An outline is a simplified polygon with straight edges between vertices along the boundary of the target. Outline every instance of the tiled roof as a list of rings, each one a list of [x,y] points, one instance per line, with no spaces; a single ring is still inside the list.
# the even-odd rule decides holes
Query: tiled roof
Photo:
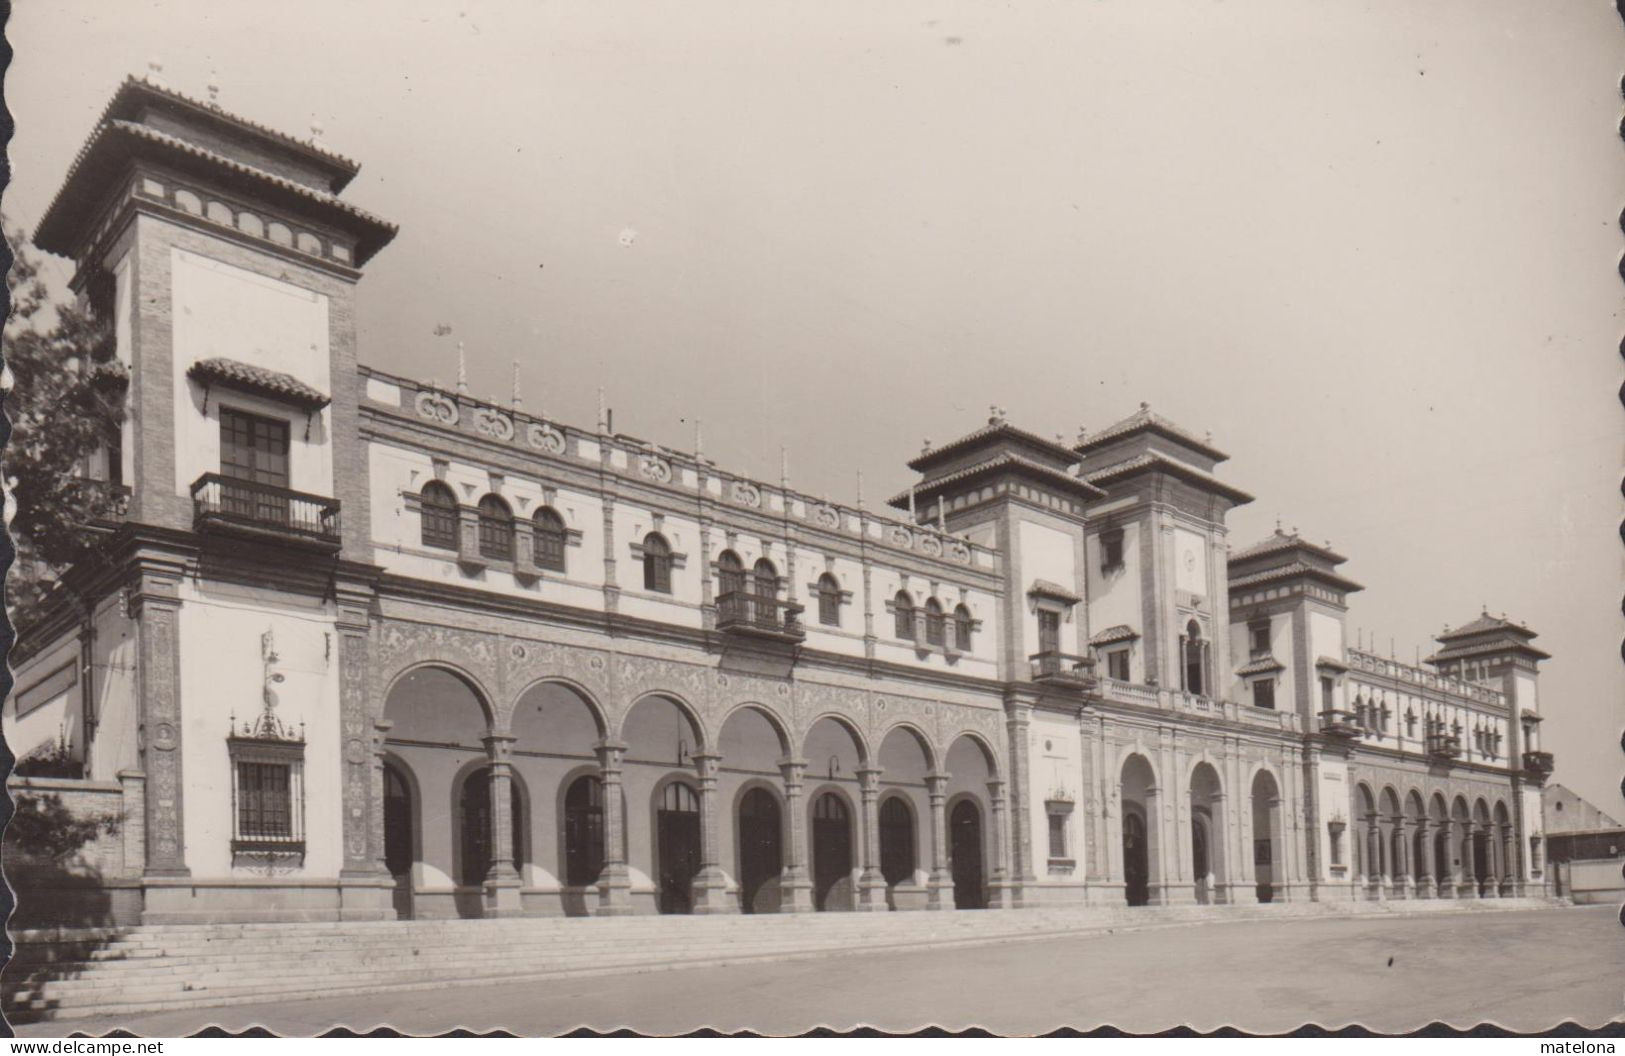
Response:
[[[1274,534],[1259,542],[1229,556],[1229,562],[1233,564],[1247,561],[1277,553],[1300,549],[1316,554],[1338,565],[1348,559],[1328,547],[1310,543],[1295,532],[1286,534],[1278,527]]]
[[[212,357],[193,363],[188,369],[187,376],[210,383],[217,383],[260,394],[310,410],[319,410],[330,402],[329,396],[290,375],[223,357]]]
[[[1524,640],[1499,639],[1479,642],[1465,642],[1448,645],[1427,659],[1428,663],[1466,658],[1475,656],[1511,652],[1516,652],[1539,659],[1549,659],[1550,654]]]
[[[941,477],[931,479],[916,486],[914,490],[916,498],[933,495],[952,484],[1001,469],[1017,468],[1038,476],[1085,499],[1096,499],[1104,496],[1105,492],[1088,481],[1019,455],[1007,452]],[[904,491],[889,499],[887,504],[900,509],[908,509],[910,492]]]
[[[1241,505],[1253,501],[1253,496],[1220,480],[1215,476],[1184,463],[1153,453],[1145,453],[1091,472],[1088,477],[1090,483],[1097,484],[1133,474],[1147,469],[1160,471],[1181,477],[1227,498],[1235,505]]]
[[[1030,595],[1039,595],[1053,598],[1074,604],[1082,600],[1080,595],[1064,586],[1044,579],[1036,579],[1026,592]]]
[[[341,189],[360,169],[359,163],[309,139],[301,139],[271,127],[222,109],[217,106],[147,79],[128,75],[104,110],[102,121],[119,112],[127,112],[128,104],[143,95],[157,96],[263,137],[274,140],[298,153],[310,155],[314,161],[343,175],[335,189]]]
[[[1436,637],[1439,642],[1446,642],[1467,637],[1501,631],[1508,631],[1518,636],[1530,638],[1539,637],[1532,630],[1504,617],[1493,617],[1485,610],[1480,617],[1461,627],[1447,630]]]
[[[86,214],[88,203],[73,200],[77,191],[75,178],[81,169],[93,163],[101,153],[112,150],[120,140],[136,140],[156,145],[191,159],[250,178],[340,214],[362,226],[355,254],[356,264],[362,264],[392,239],[398,227],[331,194],[224,156],[167,133],[130,121],[114,118],[98,126],[76,158],[56,196],[42,218],[34,241],[45,251],[70,255],[74,250],[73,233],[94,219]]]
[[[1113,441],[1140,431],[1153,431],[1178,441],[1200,452],[1217,461],[1224,461],[1230,456],[1215,447],[1208,439],[1198,437],[1186,429],[1151,411],[1148,403],[1142,402],[1137,412],[1095,434],[1086,434],[1072,449],[1079,454],[1098,449]]]
[[[993,418],[984,426],[949,443],[922,453],[907,464],[910,469],[921,471],[983,441],[1001,436],[1015,439],[1053,455],[1068,465],[1078,460],[1072,449],[1054,440],[1045,438],[1012,425],[1003,418]]]
[[[1364,589],[1360,584],[1323,568],[1309,565],[1302,562],[1293,562],[1289,564],[1229,579],[1229,586],[1231,591],[1272,581],[1306,575],[1316,578],[1347,591],[1355,591]]]
[[[1333,657],[1323,656],[1319,656],[1316,661],[1315,666],[1318,668],[1325,668],[1343,671],[1349,670],[1348,665],[1342,661]]]
[[[1099,646],[1137,639],[1141,636],[1130,625],[1114,625],[1093,635],[1089,640],[1089,646]]]
[[[1285,666],[1272,656],[1266,656],[1251,661],[1236,670],[1236,675],[1241,676],[1284,670]]]

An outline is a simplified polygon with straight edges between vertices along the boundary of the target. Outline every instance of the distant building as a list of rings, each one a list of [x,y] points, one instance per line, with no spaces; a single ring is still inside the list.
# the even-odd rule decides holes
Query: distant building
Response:
[[[130,503],[95,559],[67,572],[55,609],[19,639],[5,731],[18,756],[59,742],[75,767],[17,785],[126,822],[96,845],[79,886],[22,891],[24,915],[75,898],[85,917],[177,921],[1007,907],[1054,904],[1505,897],[1543,890],[1541,788],[1552,759],[1539,749],[1538,650],[1530,628],[1486,614],[1445,635],[1430,663],[1407,665],[1347,646],[1344,556],[1287,531],[1231,553],[1225,514],[1252,497],[1216,475],[1223,451],[1147,408],[1069,443],[1020,429],[997,410],[977,429],[908,462],[919,478],[882,513],[735,474],[694,451],[671,451],[596,423],[573,425],[520,400],[477,400],[464,385],[395,376],[358,363],[355,288],[396,228],[340,198],[356,163],[145,80],[119,87],[41,223],[37,244],[76,261],[74,287],[112,320],[131,381],[123,443],[101,460]]]
[[[1548,855],[1553,862],[1587,859],[1617,858],[1625,854],[1625,826],[1593,804],[1579,796],[1560,783],[1552,783],[1543,789],[1543,809],[1549,846]]]

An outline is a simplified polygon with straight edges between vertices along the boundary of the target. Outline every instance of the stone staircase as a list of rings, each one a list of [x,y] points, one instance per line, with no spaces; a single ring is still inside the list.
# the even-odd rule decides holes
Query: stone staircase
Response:
[[[1531,898],[1476,901],[1308,902],[1261,905],[1152,907],[1102,906],[990,911],[683,917],[567,918],[319,923],[171,925],[27,932],[14,936],[15,954],[0,976],[0,1006],[13,1024],[51,1019],[476,984],[783,960],[922,947],[949,947],[1216,922],[1404,914],[1469,913],[1551,907],[1552,900]]]

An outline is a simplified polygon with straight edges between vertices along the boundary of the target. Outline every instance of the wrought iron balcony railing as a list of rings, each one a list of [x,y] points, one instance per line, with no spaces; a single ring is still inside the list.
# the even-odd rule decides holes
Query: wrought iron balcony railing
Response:
[[[1046,651],[1030,655],[1031,677],[1034,682],[1084,689],[1091,688],[1097,684],[1093,671],[1095,661],[1091,658],[1062,653],[1058,651]]]
[[[1526,771],[1543,776],[1549,775],[1554,770],[1554,759],[1552,753],[1544,751],[1524,751],[1522,755],[1522,768]]]
[[[1354,713],[1338,709],[1329,709],[1319,712],[1320,732],[1325,735],[1351,739],[1358,738],[1364,733],[1357,717]]]
[[[199,531],[218,531],[316,546],[337,551],[340,543],[340,504],[337,500],[210,472],[199,478],[191,488],[194,510],[194,526]]]
[[[775,598],[743,591],[728,591],[717,597],[717,627],[719,631],[778,640],[799,642],[805,640],[805,631],[800,618],[804,606]]]

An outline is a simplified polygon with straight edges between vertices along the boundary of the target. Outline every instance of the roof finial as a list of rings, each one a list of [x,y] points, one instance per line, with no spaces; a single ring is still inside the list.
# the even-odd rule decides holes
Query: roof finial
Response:
[[[513,359],[512,364],[512,410],[516,413],[523,411],[523,402],[521,392],[520,365],[518,359]]]
[[[609,419],[603,386],[599,386],[597,390],[597,426],[599,434],[607,434],[609,430]]]
[[[861,512],[864,508],[863,472],[860,468],[857,472],[857,488],[856,503],[857,507]]]
[[[1283,535],[1284,533],[1282,529],[1282,521],[1280,516],[1278,514],[1275,524],[1275,530],[1277,535]]]
[[[466,372],[466,358],[463,341],[458,341],[457,346],[457,391],[459,395],[464,396],[468,395],[468,388]]]
[[[989,424],[993,425],[1004,423],[1007,414],[1006,409],[996,404],[989,404]]]
[[[1149,401],[1141,400],[1139,406],[1140,412],[1148,412],[1150,407]]]
[[[156,87],[165,87],[162,78],[163,64],[160,58],[155,56],[148,59],[147,64],[147,73],[145,79],[148,83]]]
[[[211,69],[206,88],[209,97],[208,102],[212,108],[219,109],[219,104],[218,97],[220,89],[219,77],[217,71]]]
[[[697,463],[703,463],[703,432],[702,421],[696,417],[694,424],[694,449],[695,459]]]
[[[1088,434],[1088,430],[1086,426],[1080,423],[1077,433],[1076,443],[1080,445],[1086,441]]]
[[[313,114],[310,122],[309,129],[311,136],[311,143],[316,146],[320,147],[323,141],[325,129],[319,117]]]
[[[938,531],[943,534],[947,532],[945,515],[946,509],[946,503],[945,496],[939,496],[937,507],[938,518]]]
[[[916,498],[915,485],[911,483],[908,489],[908,510],[911,521],[917,521]]]
[[[922,439],[922,456],[930,453],[932,449],[932,443],[931,438],[927,437]]]
[[[781,444],[781,480],[780,478],[781,489],[788,492],[789,488],[788,477],[788,466],[787,447]]]

